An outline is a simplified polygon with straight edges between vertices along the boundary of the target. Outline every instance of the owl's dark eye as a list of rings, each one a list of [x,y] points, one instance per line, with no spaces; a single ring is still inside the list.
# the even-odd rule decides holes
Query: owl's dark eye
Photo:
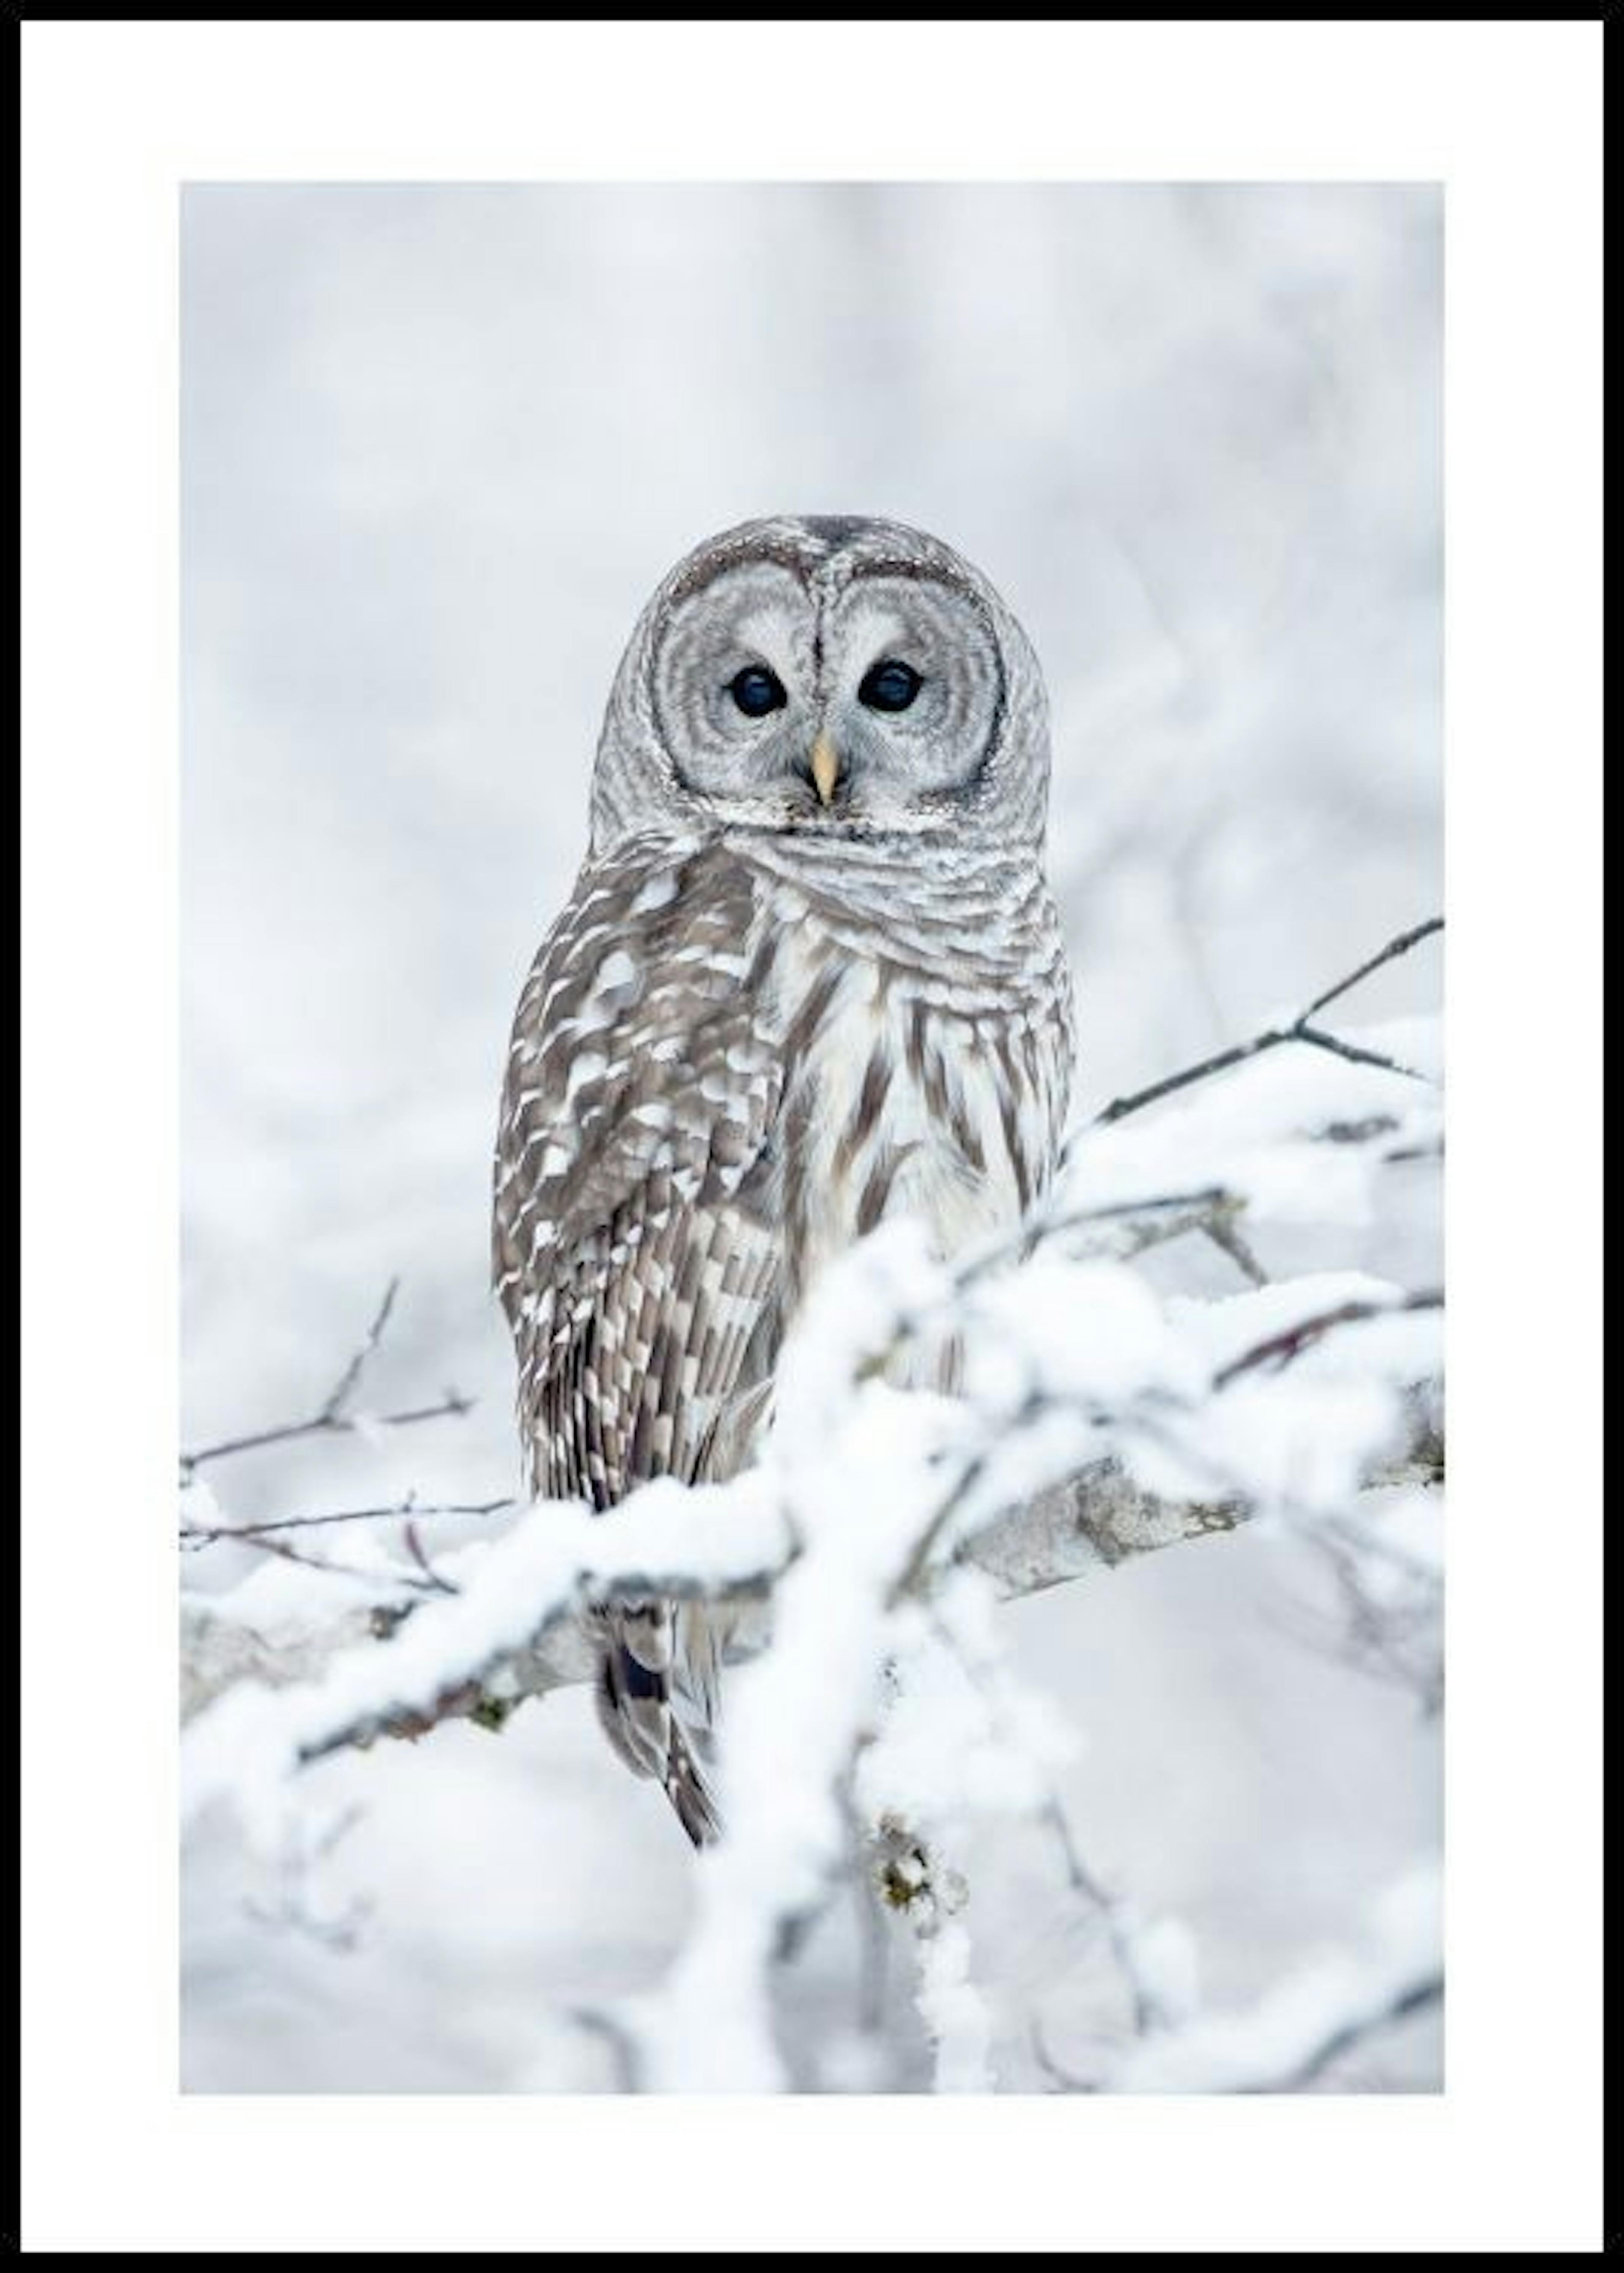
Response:
[[[784,705],[787,699],[784,686],[774,672],[763,666],[757,665],[743,668],[730,683],[729,689],[737,707],[747,717],[759,718]]]
[[[858,688],[858,699],[867,707],[885,712],[900,712],[910,707],[923,683],[920,675],[904,662],[887,658],[872,666]]]

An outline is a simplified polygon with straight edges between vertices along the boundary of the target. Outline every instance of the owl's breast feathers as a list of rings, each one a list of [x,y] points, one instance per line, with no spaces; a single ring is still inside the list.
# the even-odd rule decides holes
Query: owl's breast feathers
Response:
[[[636,839],[587,866],[533,965],[514,1022],[497,1151],[493,1274],[518,1344],[520,1408],[535,1489],[606,1506],[652,1474],[726,1474],[749,1449],[731,1423],[744,1407],[758,1416],[784,1326],[820,1264],[889,1213],[921,1215],[942,1249],[1019,1216],[1049,1178],[1064,1118],[1071,1052],[1070,994],[1058,930],[1035,859],[961,863],[927,879],[861,845],[797,864],[793,842],[675,844]]]

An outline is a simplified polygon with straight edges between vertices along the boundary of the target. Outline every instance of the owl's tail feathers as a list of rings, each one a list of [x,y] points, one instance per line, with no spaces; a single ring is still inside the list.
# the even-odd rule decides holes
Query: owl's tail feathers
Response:
[[[634,1772],[660,1781],[692,1842],[699,1848],[718,1838],[722,1826],[709,1783],[717,1706],[720,1636],[703,1606],[657,1602],[609,1612],[602,1620],[603,1644],[595,1692],[600,1718],[611,1744]]]

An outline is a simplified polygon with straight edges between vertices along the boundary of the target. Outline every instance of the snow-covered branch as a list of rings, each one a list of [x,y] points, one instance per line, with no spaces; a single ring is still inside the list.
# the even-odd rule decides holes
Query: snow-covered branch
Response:
[[[851,1816],[913,1834],[922,1744],[953,1743],[945,1707],[900,1754],[888,1667],[921,1666],[919,1618],[969,1672],[978,1704],[960,1713],[960,1760],[991,1745],[1030,1814],[1060,1824],[1051,1785],[1013,1767],[1034,1731],[974,1603],[1029,1594],[1260,1519],[1322,1542],[1375,1606],[1394,1599],[1436,1626],[1437,1549],[1423,1488],[1442,1474],[1441,1294],[1343,1269],[1269,1278],[1269,1244],[1279,1230],[1358,1226],[1373,1218],[1397,1169],[1440,1156],[1443,1132],[1435,1025],[1424,1020],[1329,1039],[1313,1022],[1351,979],[1246,1046],[1114,1106],[1074,1141],[1063,1176],[1017,1235],[942,1262],[910,1224],[887,1224],[825,1274],[780,1360],[773,1423],[756,1466],[724,1485],[648,1484],[603,1518],[566,1505],[412,1502],[234,1524],[196,1468],[248,1444],[352,1423],[349,1399],[389,1309],[313,1419],[192,1455],[183,1535],[199,1552],[235,1541],[268,1558],[227,1592],[186,1597],[188,1813],[224,1800],[274,1839],[304,1764],[384,1736],[415,1736],[457,1716],[498,1726],[516,1704],[591,1673],[580,1614],[620,1600],[705,1598],[748,1609],[729,1680],[719,1783],[726,1836],[700,1859],[695,1925],[660,1992],[635,2012],[607,2016],[640,2082],[670,2089],[772,2088],[782,2082],[768,1992],[776,1959],[821,1908],[849,1862]],[[944,1901],[954,1818],[940,1786],[925,1838],[932,1900],[914,1906],[922,2007],[944,2084],[982,2077],[986,2051],[964,1924]],[[1121,2089],[1149,2088],[1187,2036],[1215,2074],[1224,2062],[1159,1992],[1128,1907],[1110,1904],[1069,1848],[1072,1891],[1104,1910],[1145,2035],[1120,2067]],[[1148,1266],[1192,1234],[1221,1250],[1243,1285],[1220,1297],[1162,1292]],[[1389,1967],[1370,1988],[1304,2001],[1322,2038],[1422,1991]],[[1271,2021],[1256,2039],[1307,2073],[1310,2027]],[[452,1545],[424,1536],[437,1507],[488,1520]],[[1436,928],[1424,925],[1369,961],[1374,969]]]
[[[662,1480],[647,1487],[607,1525],[573,1506],[538,1504],[499,1542],[445,1558],[445,1592],[379,1639],[336,1647],[316,1677],[273,1689],[261,1677],[234,1685],[198,1714],[184,1744],[183,1810],[188,1816],[219,1796],[258,1804],[297,1768],[337,1749],[387,1736],[417,1736],[446,1717],[499,1712],[521,1695],[586,1675],[578,1632],[555,1650],[555,1638],[578,1627],[580,1613],[616,1596],[759,1594],[782,1573],[794,1549],[775,1503],[753,1474],[724,1487],[688,1489]]]
[[[1391,1888],[1376,1902],[1359,1939],[1290,1973],[1243,2013],[1198,2015],[1183,2027],[1140,2037],[1110,2071],[1099,2089],[1135,2092],[1283,2092],[1300,2089],[1346,2053],[1399,2021],[1442,2002],[1441,1887],[1437,1870],[1428,1865]]]
[[[442,1721],[469,1717],[496,1727],[518,1703],[590,1679],[595,1661],[580,1629],[579,1610],[657,1593],[724,1602],[737,1610],[760,1602],[788,1564],[749,1556],[742,1576],[720,1568],[700,1579],[672,1536],[671,1487],[662,1481],[629,1499],[613,1519],[613,1556],[604,1526],[573,1507],[539,1504],[522,1520],[557,1546],[574,1535],[584,1546],[556,1604],[535,1605],[532,1629],[477,1659],[461,1653],[462,1625],[430,1619],[448,1650],[438,1674],[401,1682],[399,1694],[331,1737],[321,1750],[389,1737],[418,1737]],[[412,1598],[424,1591],[459,1595],[467,1570],[498,1585],[525,1568],[508,1532],[495,1542],[436,1556],[433,1587],[408,1568],[366,1569],[299,1554],[298,1568],[350,1586],[288,1586],[279,1572],[261,1572],[225,1594],[182,1595],[183,1716],[187,1720],[240,1680],[275,1688],[313,1681],[352,1649],[370,1658],[398,1627],[429,1616]],[[1231,1531],[1256,1513],[1259,1503],[1238,1491],[1203,1498],[1160,1496],[1142,1487],[1112,1454],[1046,1488],[962,1539],[955,1559],[988,1577],[1000,1599],[1014,1599],[1112,1568],[1137,1556]],[[1363,1480],[1373,1488],[1440,1481],[1443,1444],[1433,1399],[1418,1392],[1407,1401],[1404,1431],[1391,1456],[1373,1460]],[[386,1507],[258,1525],[185,1523],[182,1537],[203,1542],[241,1541],[274,1552],[284,1532],[378,1517],[410,1521],[414,1514],[488,1514],[513,1503],[454,1504],[441,1509],[405,1501]],[[654,1505],[663,1552],[652,1559],[624,1543],[632,1512]]]

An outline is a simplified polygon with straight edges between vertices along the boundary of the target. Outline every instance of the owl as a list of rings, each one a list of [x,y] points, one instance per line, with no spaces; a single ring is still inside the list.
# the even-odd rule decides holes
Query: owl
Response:
[[[1018,1220],[1051,1176],[1065,1114],[1073,1053],[1071,980],[1043,864],[1049,759],[1046,698],[1029,641],[985,578],[939,540],[883,519],[790,517],[753,521],[704,543],[665,577],[634,628],[611,690],[592,781],[588,848],[571,898],[535,955],[513,1022],[495,1159],[493,1277],[516,1344],[520,1429],[530,1494],[610,1509],[647,1479],[723,1480],[751,1461],[770,1424],[775,1360],[810,1288],[828,1261],[887,1218],[916,1217],[939,1254]],[[600,1718],[628,1765],[661,1783],[696,1845],[718,1834],[713,1769],[727,1622],[713,1607],[648,1599],[595,1616]]]

